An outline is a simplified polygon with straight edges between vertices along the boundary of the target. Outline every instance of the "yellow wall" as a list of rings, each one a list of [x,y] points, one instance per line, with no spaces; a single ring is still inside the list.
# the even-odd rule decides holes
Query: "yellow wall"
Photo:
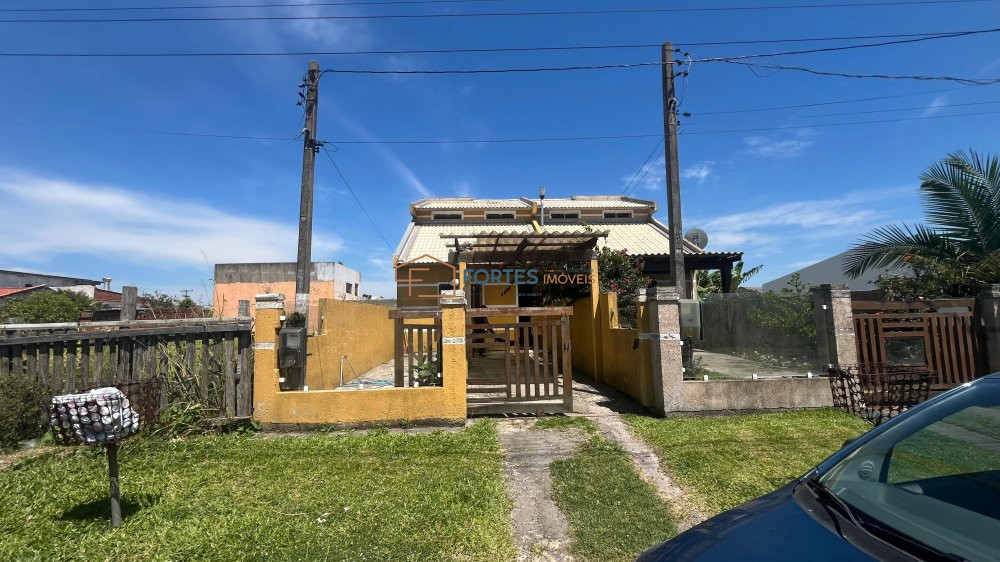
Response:
[[[588,374],[597,381],[607,384],[627,394],[646,406],[653,406],[651,349],[649,340],[639,340],[640,329],[617,328],[617,294],[599,294],[596,318],[587,318],[593,308],[592,298],[582,299],[574,304],[574,313],[571,319],[571,340],[574,367]],[[645,303],[639,303],[637,324],[644,327],[647,323]]]
[[[341,356],[345,354],[357,373],[361,374],[393,358],[393,321],[387,316],[390,308],[362,301],[345,301],[322,299],[318,308],[318,334],[308,339],[308,370],[306,383],[311,390],[333,389],[339,386]],[[345,360],[344,365],[344,381],[348,382],[356,377]]]
[[[309,425],[358,426],[406,421],[462,422],[466,415],[466,389],[467,363],[463,345],[448,344],[443,347],[442,359],[444,382],[443,387],[393,388],[372,390],[279,391],[276,351],[273,347],[279,325],[280,309],[259,309],[255,325],[255,341],[254,418],[266,425],[304,424]],[[459,304],[443,304],[442,321],[444,337],[465,337],[464,300]]]

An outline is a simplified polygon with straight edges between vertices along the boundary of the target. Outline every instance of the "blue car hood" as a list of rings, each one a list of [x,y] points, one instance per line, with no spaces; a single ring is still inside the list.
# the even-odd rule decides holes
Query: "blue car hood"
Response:
[[[796,503],[792,495],[794,483],[721,514],[648,551],[639,558],[641,562],[694,560],[701,561],[738,561],[742,562],[795,560],[852,562],[873,559],[842,538],[819,523]]]

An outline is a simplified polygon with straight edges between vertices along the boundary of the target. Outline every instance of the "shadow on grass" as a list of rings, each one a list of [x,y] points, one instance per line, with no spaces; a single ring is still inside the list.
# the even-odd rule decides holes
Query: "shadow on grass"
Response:
[[[110,520],[111,515],[110,500],[109,496],[104,496],[77,505],[64,512],[58,519],[65,521],[73,521]],[[150,507],[159,501],[160,496],[151,494],[136,494],[121,498],[121,505],[123,520],[137,513],[142,509]]]

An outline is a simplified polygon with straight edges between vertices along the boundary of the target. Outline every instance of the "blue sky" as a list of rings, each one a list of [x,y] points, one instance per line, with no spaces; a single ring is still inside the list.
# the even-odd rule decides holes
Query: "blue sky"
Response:
[[[136,130],[290,137],[301,127],[295,92],[310,56],[266,58],[0,58],[0,267],[85,276],[174,293],[190,288],[199,300],[210,301],[212,265],[217,262],[294,260],[302,143],[129,133]],[[838,252],[876,224],[921,218],[916,191],[920,170],[954,149],[971,148],[996,152],[1000,114],[833,127],[826,123],[1000,111],[1000,105],[945,106],[1000,99],[1000,86],[964,87],[954,83],[831,78],[785,71],[763,78],[733,64],[694,64],[684,88],[680,144],[684,226],[707,230],[712,250],[743,250],[750,265],[765,264],[757,284]],[[408,203],[425,196],[531,197],[544,184],[550,196],[620,193],[657,141],[653,138],[526,144],[362,145],[337,143],[350,140],[492,138],[642,134],[662,131],[662,107],[658,67],[578,72],[487,75],[407,76],[325,75],[321,87],[319,137],[335,144],[338,164],[393,247],[408,223]],[[398,20],[137,23],[129,24],[0,24],[0,52],[112,52],[344,50],[447,48],[676,42],[931,32],[997,27],[1000,2],[963,4],[775,11]],[[833,71],[1000,77],[1000,33],[890,47],[767,59]],[[337,260],[362,271],[364,292],[392,294],[391,251],[353,201],[328,160],[317,159],[314,260]],[[658,61],[658,48],[626,50],[316,57],[323,68],[472,68],[593,64]],[[511,1],[483,3],[172,12],[163,15],[357,14],[663,7],[653,0]],[[850,43],[822,43],[690,47],[692,58]],[[903,94],[907,97],[791,110],[699,116],[708,112]],[[633,196],[665,201],[662,165],[654,166]],[[791,126],[777,131],[701,134],[697,132]],[[80,17],[153,15],[126,12],[70,15]],[[890,114],[861,112],[914,107]],[[744,4],[714,0],[698,6]]]

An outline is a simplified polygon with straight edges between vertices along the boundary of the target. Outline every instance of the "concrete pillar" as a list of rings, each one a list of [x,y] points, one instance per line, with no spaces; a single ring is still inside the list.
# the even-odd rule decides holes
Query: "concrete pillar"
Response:
[[[270,412],[269,408],[272,404],[275,395],[279,393],[279,373],[277,357],[277,334],[280,327],[280,318],[284,313],[284,295],[272,293],[255,295],[254,350],[253,408],[255,417],[266,419]]]
[[[824,365],[850,365],[858,362],[856,337],[850,291],[845,284],[824,284],[811,289],[817,336],[817,354],[819,362]]]
[[[679,305],[680,295],[676,287],[653,287],[640,292],[640,302],[644,296],[646,323],[645,329],[640,329],[640,339],[650,340],[651,372],[653,403],[652,408],[656,414],[661,415],[682,409],[683,401],[682,391],[683,375],[682,343],[680,335],[680,314]]]
[[[467,407],[467,388],[468,362],[466,348],[466,310],[467,302],[463,291],[457,291],[454,296],[451,291],[442,292],[441,303],[442,349],[441,363],[444,389],[456,402],[461,404],[461,414],[464,418]]]
[[[977,302],[979,313],[980,323],[984,333],[984,350],[986,358],[987,371],[991,373],[1000,371],[1000,284],[983,285],[978,295]]]

